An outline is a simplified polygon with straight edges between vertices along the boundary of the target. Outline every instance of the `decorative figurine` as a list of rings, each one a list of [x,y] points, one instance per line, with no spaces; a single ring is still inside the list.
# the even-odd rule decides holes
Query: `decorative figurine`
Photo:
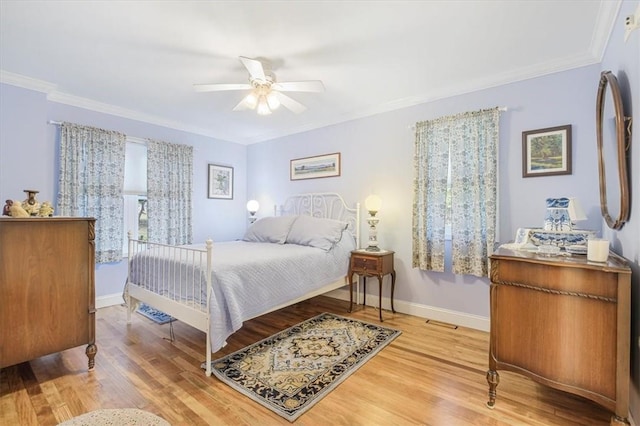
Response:
[[[5,201],[7,202],[6,203],[3,208],[3,216],[11,216],[10,209],[10,208],[13,203],[13,201],[9,199]]]
[[[34,190],[23,190],[28,194],[28,198],[22,202],[22,207],[29,215],[33,216],[37,216],[39,212],[40,208],[40,203],[36,200],[35,196],[40,191]]]
[[[562,198],[546,198],[546,204],[547,208],[544,223],[544,231],[551,231],[564,232],[572,230],[572,226],[568,208],[570,202],[569,198],[564,197]]]
[[[19,201],[13,201],[9,209],[10,211],[10,216],[17,218],[27,217],[31,216],[29,214],[22,206]]]
[[[38,215],[40,217],[49,217],[53,216],[54,210],[50,203],[51,202],[46,201],[44,202],[43,202],[39,210]]]

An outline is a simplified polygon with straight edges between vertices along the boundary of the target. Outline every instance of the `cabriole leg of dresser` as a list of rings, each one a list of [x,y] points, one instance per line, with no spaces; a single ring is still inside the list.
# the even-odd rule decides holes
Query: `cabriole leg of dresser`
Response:
[[[97,351],[97,346],[93,343],[88,345],[85,352],[88,358],[88,367],[89,371],[93,370],[95,365],[95,358]]]
[[[499,382],[499,373],[495,370],[488,370],[486,375],[487,381],[489,385],[489,400],[487,403],[487,408],[493,409],[495,404],[496,396],[496,389]]]
[[[613,426],[629,426],[630,424],[627,418],[625,417],[623,418],[617,415],[613,415],[611,418],[610,425]]]

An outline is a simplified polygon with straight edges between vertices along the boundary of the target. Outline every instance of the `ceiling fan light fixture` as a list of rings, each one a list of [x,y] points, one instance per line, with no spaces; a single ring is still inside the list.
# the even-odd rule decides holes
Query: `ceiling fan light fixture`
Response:
[[[276,77],[273,73],[269,64],[256,59],[240,56],[240,60],[249,73],[249,82],[242,84],[215,83],[201,84],[194,84],[194,89],[199,92],[212,92],[238,90],[249,90],[249,93],[231,110],[236,111],[255,110],[260,115],[269,115],[281,106],[297,114],[304,112],[307,108],[299,102],[282,92],[322,92],[326,89],[320,80],[277,82]]]
[[[258,97],[255,92],[251,92],[245,99],[245,102],[248,108],[253,109],[255,109],[258,105]]]
[[[258,115],[268,115],[272,113],[271,109],[270,109],[265,96],[263,95],[264,96],[260,96],[257,107],[257,111]]]
[[[270,91],[266,97],[267,102],[268,106],[272,111],[277,109],[279,108],[281,104],[276,92]]]

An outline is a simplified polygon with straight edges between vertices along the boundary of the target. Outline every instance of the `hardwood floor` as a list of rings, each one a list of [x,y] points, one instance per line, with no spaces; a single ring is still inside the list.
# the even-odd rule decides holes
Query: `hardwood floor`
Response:
[[[159,415],[173,425],[285,425],[290,423],[212,377],[207,378],[199,367],[204,358],[204,334],[180,322],[174,323],[175,342],[168,341],[169,325],[158,325],[139,315],[134,315],[132,324],[127,326],[124,306],[98,309],[96,327],[98,350],[95,370],[89,373],[83,346],[0,370],[0,425],[54,425],[83,413],[101,408],[138,408]],[[611,414],[590,401],[543,386],[515,374],[501,371],[496,406],[492,411],[486,407],[488,387],[485,376],[487,368],[488,333],[426,322],[422,318],[384,311],[384,325],[402,330],[403,334],[362,367],[295,422],[299,425],[549,425],[608,425]],[[322,312],[331,312],[378,324],[378,311],[370,306],[347,314],[348,302],[321,296],[250,321],[232,337],[220,354],[227,354]]]

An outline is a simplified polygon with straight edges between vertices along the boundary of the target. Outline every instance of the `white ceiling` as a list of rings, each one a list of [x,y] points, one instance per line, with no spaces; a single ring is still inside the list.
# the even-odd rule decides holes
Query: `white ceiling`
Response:
[[[45,92],[51,100],[244,144],[249,144],[462,93],[599,62],[621,3],[617,0],[403,1],[42,1],[0,0],[0,81]],[[253,111],[231,112],[246,92],[195,93],[192,83],[246,83],[249,75],[237,57],[268,58],[279,81],[322,80],[327,90],[323,93],[289,93],[309,109],[298,115],[282,108],[269,116],[259,116]]]

